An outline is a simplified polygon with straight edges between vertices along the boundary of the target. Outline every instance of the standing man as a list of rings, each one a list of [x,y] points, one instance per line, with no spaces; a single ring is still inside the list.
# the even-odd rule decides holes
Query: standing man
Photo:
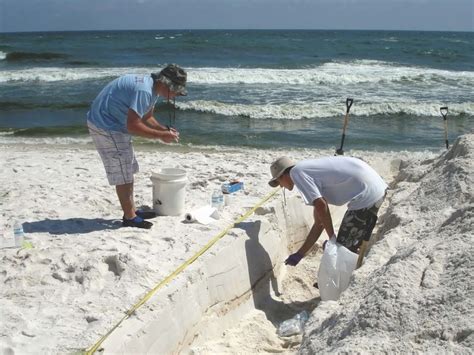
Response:
[[[186,87],[187,73],[176,64],[170,64],[158,73],[149,75],[124,75],[110,82],[99,94],[93,102],[87,116],[87,122],[90,134],[104,165],[109,184],[115,186],[117,195],[123,211],[123,226],[150,229],[153,223],[143,220],[156,216],[151,212],[136,211],[133,193],[134,185],[134,175],[139,169],[132,145],[132,135],[159,139],[166,143],[179,142],[179,131],[162,125],[153,116],[154,107],[159,96],[169,99],[186,94]]]
[[[272,177],[268,184],[273,187],[280,186],[291,191],[296,186],[300,192],[306,204],[313,206],[314,223],[303,245],[296,253],[292,254],[286,259],[285,264],[296,266],[318,239],[324,229],[329,237],[335,237],[334,229],[328,204],[340,206],[348,203],[348,208],[341,223],[336,241],[355,253],[364,240],[368,240],[377,221],[377,214],[385,196],[387,185],[374,169],[360,159],[348,157],[330,157],[305,160],[295,163],[287,157],[281,157],[272,163],[270,168]]]

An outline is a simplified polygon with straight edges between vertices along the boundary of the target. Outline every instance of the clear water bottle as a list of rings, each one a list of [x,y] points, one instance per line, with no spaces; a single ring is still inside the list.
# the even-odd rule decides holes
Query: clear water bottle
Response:
[[[217,189],[213,191],[211,199],[211,206],[219,210],[224,206],[224,197],[222,191],[219,189]]]
[[[224,195],[222,191],[223,190],[219,190],[219,203],[221,210],[224,207],[225,203],[224,199]]]
[[[22,246],[24,242],[24,234],[23,225],[19,222],[15,222],[15,223],[13,227],[14,238],[15,246],[18,247],[22,247]]]
[[[304,310],[299,313],[292,318],[285,321],[280,324],[277,332],[280,337],[285,337],[292,336],[298,334],[302,334],[304,329],[305,324],[309,317],[309,314]]]

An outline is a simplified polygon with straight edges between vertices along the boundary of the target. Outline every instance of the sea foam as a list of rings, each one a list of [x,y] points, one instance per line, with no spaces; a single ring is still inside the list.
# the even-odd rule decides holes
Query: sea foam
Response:
[[[259,119],[292,119],[296,120],[300,119],[323,118],[345,115],[345,104],[339,99],[335,99],[330,103],[321,103],[317,102],[309,103],[300,103],[294,102],[283,104],[261,104],[263,105],[248,104],[224,103],[216,101],[200,100],[177,103],[177,107],[182,110],[191,110],[201,112],[205,112],[227,116],[238,116]],[[413,102],[399,101],[401,102],[386,102],[372,103],[356,102],[351,109],[351,116],[357,116],[386,115],[405,114],[415,116],[440,116],[439,109],[439,103]],[[474,115],[474,103],[470,103],[456,104],[454,103],[449,105],[449,116]]]
[[[262,84],[293,85],[339,85],[373,83],[396,83],[406,85],[410,84],[419,85],[423,83],[437,85],[449,83],[461,87],[474,87],[474,72],[464,72],[414,67],[402,66],[386,62],[362,60],[348,62],[333,62],[310,68],[292,69],[248,68],[187,68],[189,74],[188,79],[190,83],[207,85],[218,84]],[[146,74],[158,68],[131,67],[119,68],[104,68],[96,67],[84,68],[36,67],[28,69],[0,71],[0,82],[23,81],[42,81],[46,82],[97,79],[117,76],[129,73]]]

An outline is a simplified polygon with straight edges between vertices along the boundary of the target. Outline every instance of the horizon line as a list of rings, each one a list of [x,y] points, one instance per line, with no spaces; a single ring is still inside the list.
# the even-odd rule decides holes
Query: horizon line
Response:
[[[30,33],[42,33],[46,32],[50,33],[65,32],[108,32],[143,31],[362,31],[395,32],[442,32],[473,33],[474,29],[470,30],[437,30],[415,29],[347,29],[335,28],[331,29],[317,28],[312,29],[304,28],[186,28],[171,28],[167,29],[161,28],[163,29],[88,29],[60,30],[36,30],[14,31],[0,31],[0,34]]]

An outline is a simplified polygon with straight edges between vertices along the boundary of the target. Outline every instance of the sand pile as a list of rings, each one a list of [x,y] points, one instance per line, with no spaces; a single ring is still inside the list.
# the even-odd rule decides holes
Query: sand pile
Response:
[[[450,150],[434,159],[426,160],[414,160],[401,164],[401,171],[393,183],[389,206],[382,220],[382,225],[377,234],[379,242],[374,245],[362,268],[356,272],[354,280],[338,302],[323,302],[316,308],[307,324],[300,352],[304,354],[327,352],[384,352],[409,353],[419,351],[429,353],[472,353],[474,346],[473,324],[474,312],[474,242],[473,238],[474,222],[474,153],[474,133],[459,138]]]

